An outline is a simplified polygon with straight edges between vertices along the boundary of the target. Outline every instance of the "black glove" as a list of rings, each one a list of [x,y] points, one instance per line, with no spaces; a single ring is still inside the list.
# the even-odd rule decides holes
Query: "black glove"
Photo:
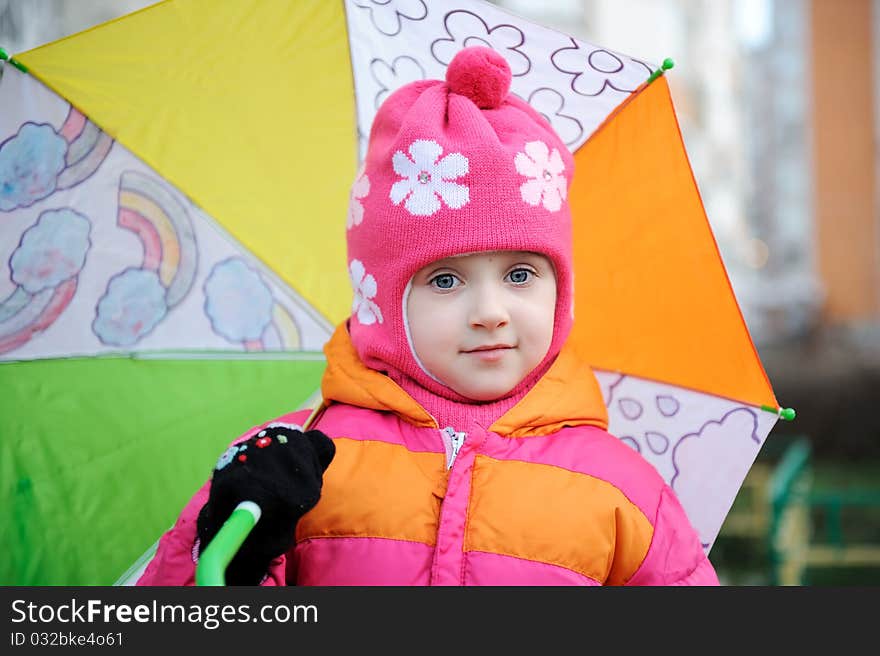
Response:
[[[294,545],[296,525],[299,519],[316,505],[320,497],[323,474],[335,455],[335,445],[324,433],[312,429],[304,433],[292,426],[277,424],[263,429],[247,440],[231,447],[221,456],[213,473],[209,499],[200,511],[197,522],[200,551],[205,549],[238,504],[245,499],[257,503],[262,511],[260,519],[228,566],[225,579],[228,585],[257,585],[273,559],[287,552]]]

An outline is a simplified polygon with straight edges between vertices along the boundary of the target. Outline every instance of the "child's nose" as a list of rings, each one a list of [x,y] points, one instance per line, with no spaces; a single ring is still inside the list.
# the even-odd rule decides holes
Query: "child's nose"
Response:
[[[470,323],[472,327],[482,327],[492,330],[506,325],[510,319],[509,314],[500,294],[491,288],[482,288],[475,296],[471,312]]]

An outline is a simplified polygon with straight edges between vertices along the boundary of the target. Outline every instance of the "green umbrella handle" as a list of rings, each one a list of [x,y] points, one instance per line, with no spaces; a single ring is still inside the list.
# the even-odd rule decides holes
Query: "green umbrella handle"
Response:
[[[225,586],[225,570],[246,538],[259,520],[261,515],[261,509],[256,503],[249,501],[242,501],[235,509],[212,540],[201,553],[196,570],[195,580],[197,586]]]

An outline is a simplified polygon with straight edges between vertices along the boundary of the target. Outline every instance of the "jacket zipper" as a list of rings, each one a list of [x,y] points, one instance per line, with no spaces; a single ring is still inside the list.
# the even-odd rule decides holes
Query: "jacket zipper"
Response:
[[[456,432],[454,428],[449,426],[440,431],[444,436],[449,439],[450,446],[447,457],[447,470],[451,469],[462,446],[466,438],[467,434],[463,432]]]

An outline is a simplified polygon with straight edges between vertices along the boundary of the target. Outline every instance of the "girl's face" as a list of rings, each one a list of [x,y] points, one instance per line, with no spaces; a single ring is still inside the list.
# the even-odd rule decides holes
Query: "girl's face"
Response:
[[[433,262],[416,273],[411,281],[405,311],[412,348],[423,368],[437,380],[461,395],[477,401],[487,401],[500,398],[511,390],[544,359],[552,340],[556,299],[556,283],[554,269],[549,259],[540,254],[518,251],[496,251],[457,256]]]

